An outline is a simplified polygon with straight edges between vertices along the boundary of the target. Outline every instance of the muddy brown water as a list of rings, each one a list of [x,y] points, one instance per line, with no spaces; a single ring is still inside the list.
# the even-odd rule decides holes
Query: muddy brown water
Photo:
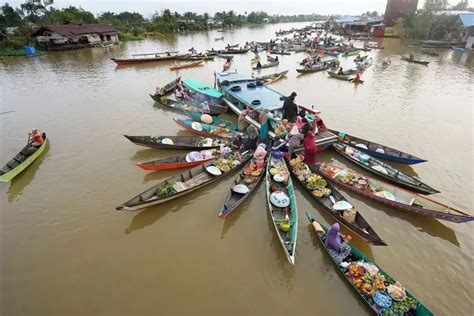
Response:
[[[51,142],[47,152],[12,182],[0,185],[1,203],[0,217],[1,313],[7,315],[189,315],[193,314],[210,315],[364,315],[370,312],[338,273],[316,239],[304,215],[309,209],[324,223],[333,224],[332,219],[295,183],[299,213],[299,231],[295,267],[288,263],[277,239],[267,212],[263,184],[241,207],[225,220],[218,219],[219,208],[232,181],[232,176],[175,201],[134,213],[114,211],[114,207],[178,171],[146,172],[133,165],[136,161],[170,155],[174,152],[140,148],[125,139],[122,134],[149,135],[185,135],[171,119],[182,115],[156,106],[147,94],[178,75],[213,84],[213,73],[221,69],[224,60],[218,58],[202,67],[175,72],[169,72],[170,62],[117,68],[110,57],[175,49],[184,51],[193,46],[198,50],[255,40],[268,40],[277,29],[302,25],[279,24],[226,32],[224,41],[213,41],[222,34],[215,31],[129,42],[110,49],[97,48],[65,52],[53,52],[41,57],[6,59],[0,62],[0,112],[15,111],[0,115],[1,137],[0,162],[5,163],[26,143],[27,131],[33,127],[45,130]],[[428,67],[404,62],[399,56],[410,51],[393,38],[381,41],[385,49],[369,52],[375,63],[363,74],[364,84],[358,86],[329,78],[323,72],[298,77],[295,68],[305,54],[301,53],[280,57],[281,64],[262,73],[291,69],[287,78],[272,86],[285,94],[297,91],[297,102],[319,108],[328,126],[418,155],[430,161],[423,164],[401,168],[443,192],[435,197],[473,214],[473,58],[443,49],[439,57],[419,55],[432,63]],[[341,191],[387,243],[389,247],[371,247],[354,237],[353,242],[438,315],[469,315],[473,309],[473,223],[455,224],[409,214],[375,203],[353,193]],[[235,56],[232,69],[249,74],[251,54]],[[332,150],[319,155],[320,160],[335,159],[357,169]],[[381,66],[381,58],[392,55],[392,65],[386,69]],[[342,58],[343,67],[351,67],[352,58]]]

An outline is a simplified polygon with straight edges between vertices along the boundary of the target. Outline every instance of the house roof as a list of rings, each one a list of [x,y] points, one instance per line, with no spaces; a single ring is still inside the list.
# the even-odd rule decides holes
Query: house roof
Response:
[[[470,27],[474,26],[474,13],[461,13],[463,14],[459,14],[459,16],[465,28],[466,27]]]
[[[62,25],[51,25],[46,27],[42,27],[32,34],[32,36],[36,36],[40,35],[44,31],[49,31],[57,33],[64,36],[70,36],[87,34],[98,33],[96,34],[109,33],[115,33],[117,32],[116,28],[110,25],[100,24],[88,24],[72,23]]]

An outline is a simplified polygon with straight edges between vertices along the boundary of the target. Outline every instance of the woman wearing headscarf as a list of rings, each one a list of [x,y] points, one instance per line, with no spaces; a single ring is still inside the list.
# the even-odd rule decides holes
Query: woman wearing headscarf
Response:
[[[288,136],[288,159],[291,161],[294,150],[300,147],[301,141],[302,141],[304,137],[299,131],[297,126],[294,126],[291,130]]]
[[[268,109],[264,109],[259,118],[260,125],[260,129],[259,136],[260,141],[264,142],[268,139],[269,129],[269,111]]]
[[[346,243],[352,239],[350,235],[345,237],[340,234],[339,235],[340,227],[339,223],[334,223],[330,228],[326,235],[325,245],[328,251],[335,261],[339,264],[351,253],[351,247]]]
[[[310,168],[316,164],[317,162],[316,155],[317,149],[316,142],[315,144],[316,139],[314,134],[312,130],[307,130],[306,134],[303,141],[304,152],[303,153],[304,157],[304,161]]]
[[[244,149],[250,150],[248,149],[254,150],[257,148],[258,140],[259,133],[256,127],[252,125],[249,125],[246,130],[247,130],[248,138],[244,147],[246,148]]]

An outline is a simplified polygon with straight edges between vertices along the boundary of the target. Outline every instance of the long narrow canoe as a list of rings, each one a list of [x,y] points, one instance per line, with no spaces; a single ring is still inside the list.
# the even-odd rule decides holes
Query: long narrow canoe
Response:
[[[269,53],[277,55],[291,55],[291,52],[284,52],[272,50],[270,50]]]
[[[209,105],[216,113],[219,109],[219,113],[223,113],[227,111],[228,107],[223,105],[224,101],[223,100],[223,95],[219,91],[215,89],[205,85],[197,80],[191,79],[187,79],[183,81],[184,86],[189,89],[190,94],[192,98],[200,102],[207,101]]]
[[[233,59],[234,57],[233,55],[227,54],[216,54],[216,56],[221,58],[228,59]]]
[[[218,148],[222,145],[229,145],[229,141],[225,139],[217,138],[207,138],[199,136],[133,136],[125,135],[123,136],[132,142],[137,145],[157,149],[172,149],[195,150],[202,150],[209,149]]]
[[[172,71],[183,69],[196,67],[204,63],[204,59],[202,59],[200,60],[195,62],[183,64],[173,66],[169,68]]]
[[[231,130],[237,130],[238,128],[236,124],[228,120],[222,119],[218,117],[213,117],[212,119],[212,123],[210,124],[220,127],[227,128]],[[195,111],[192,111],[184,110],[184,113],[188,116],[193,120],[202,123],[201,120],[201,115],[202,117],[203,113]]]
[[[175,156],[162,158],[153,160],[145,161],[138,163],[137,162],[137,166],[144,170],[150,171],[165,170],[170,170],[177,169],[194,167],[212,160],[216,158],[216,156],[211,154],[207,155],[203,159],[195,161],[188,161],[186,158],[189,153],[185,154],[177,155]]]
[[[188,55],[177,58],[180,60],[187,61],[198,61],[202,60],[207,61],[211,61],[215,59],[215,56],[199,55]]]
[[[175,91],[176,88],[181,79],[181,77],[178,77],[165,85],[159,89],[157,89],[161,92],[159,94],[155,94],[156,97],[159,98]],[[152,97],[153,99],[153,96]]]
[[[322,71],[326,70],[330,68],[330,65],[328,64],[323,64],[321,65],[311,66],[309,67],[299,68],[295,70],[298,71],[296,72],[305,74],[306,73],[313,73]]]
[[[44,151],[47,145],[48,140],[43,132],[44,143],[39,147],[34,150],[36,148],[29,144],[26,146],[5,165],[3,167],[0,171],[0,182],[8,182],[17,176],[22,172],[38,158]]]
[[[384,314],[378,306],[374,302],[373,298],[368,295],[362,294],[358,287],[351,281],[354,280],[346,268],[341,267],[333,257],[325,244],[326,235],[328,228],[321,223],[317,222],[312,214],[306,211],[306,216],[313,227],[318,239],[336,267],[346,281],[350,284],[352,288],[370,309],[377,315],[399,315],[399,313],[388,314]],[[375,266],[379,269],[379,274],[381,274],[389,285],[395,284],[396,280],[387,273],[368,257],[353,245],[350,245],[351,249],[351,260],[350,264],[355,264],[358,262],[362,262],[369,263]],[[434,315],[430,310],[408,291],[406,291],[407,299],[412,300],[416,309],[416,316],[430,316]]]
[[[307,177],[297,173],[300,170],[311,171],[305,163],[300,163],[302,168],[298,169],[298,165],[293,165],[290,161],[290,171],[295,176],[298,181],[317,203],[319,203],[330,216],[363,240],[374,245],[386,245],[385,243],[378,235],[359,212],[357,212],[353,223],[345,219],[342,215],[342,211],[335,210],[333,207],[335,203],[343,201],[349,203],[346,199],[334,186],[329,183],[325,185],[331,192],[329,196],[324,196],[318,197],[313,194],[313,190],[308,188],[308,184],[307,179],[309,175],[315,175],[309,172]]]
[[[278,238],[288,259],[291,264],[295,264],[295,254],[297,238],[298,221],[297,206],[293,186],[290,175],[283,158],[277,159],[270,155],[269,161],[267,165],[266,176],[266,193],[268,209]],[[279,191],[285,193],[289,197],[290,203],[288,207],[281,208],[273,205],[270,198],[272,193]],[[271,169],[279,166],[287,171],[287,183],[276,182],[270,172]],[[280,226],[286,219],[289,219],[290,227],[288,231],[283,231]]]
[[[249,161],[243,169],[238,174],[235,178],[230,188],[223,204],[220,210],[219,217],[223,219],[227,217],[231,213],[239,207],[255,190],[262,179],[265,173],[265,167],[258,175],[256,174],[252,175],[250,171],[255,164],[253,161]],[[250,190],[246,193],[238,193],[232,190],[237,185],[244,185]]]
[[[210,166],[216,167],[216,162],[210,162],[187,170],[180,174],[163,181],[143,192],[117,207],[116,210],[136,211],[145,208],[160,204],[177,198],[190,193],[212,183],[237,169],[241,167],[241,165],[250,159],[252,155],[252,152],[245,152],[240,159],[235,159],[239,163],[233,165],[230,169],[218,175],[211,174],[208,170]]]
[[[354,50],[346,52],[345,53],[344,51],[343,56],[348,57],[346,56],[351,56],[358,55],[360,52],[360,50]]]
[[[388,205],[406,212],[417,214],[429,217],[458,223],[468,222],[474,220],[474,216],[458,210],[420,194],[409,191],[380,180],[375,179],[361,175],[352,170],[331,164],[323,164],[319,170],[320,174],[330,181],[344,188],[355,192],[368,198],[383,204]],[[368,183],[367,187],[361,187],[354,183],[350,183],[353,178],[358,179],[362,179]]]
[[[189,120],[173,118],[176,124],[177,124],[186,130],[199,135],[210,137],[215,137],[232,138],[234,135],[231,130],[208,124],[196,122],[192,120]]]
[[[156,102],[165,107],[176,110],[185,111],[190,111],[199,112],[202,110],[198,106],[199,102],[193,99],[188,100],[184,102],[164,97],[160,97],[156,95],[151,95],[150,93],[150,97]],[[207,114],[213,115],[217,115],[226,111],[226,108],[219,105],[214,104],[210,104],[209,106],[210,112]]]
[[[279,65],[279,61],[272,61],[274,62],[269,62],[260,66],[261,67],[254,66],[256,67],[252,67],[253,70],[257,70],[267,68],[274,67]]]
[[[354,136],[345,133],[342,142],[347,143],[353,146],[357,147],[357,149],[370,155],[382,159],[392,161],[403,164],[415,164],[420,163],[428,161],[418,157],[384,145],[373,142]],[[337,135],[340,135],[340,132],[330,129],[331,132]]]
[[[410,59],[409,57],[402,56],[402,60],[412,63],[415,63],[423,65],[428,66],[428,64],[431,62],[427,61],[422,61]]]
[[[115,62],[118,65],[129,65],[146,63],[163,61],[174,60],[182,56],[175,52],[170,52],[168,53],[145,54],[138,54],[135,56],[141,56],[143,57],[121,58],[111,58],[111,60]]]
[[[327,71],[328,75],[333,78],[344,81],[353,81],[353,78],[350,77],[346,75],[340,75],[335,72],[331,71]]]
[[[417,179],[369,155],[365,154],[354,147],[342,142],[337,142],[332,145],[336,152],[361,167],[377,175],[406,188],[413,191],[425,194],[428,194],[441,193],[437,190]]]
[[[289,71],[290,70],[285,70],[285,71],[274,73],[266,75],[255,76],[253,77],[257,80],[262,80],[271,79],[277,77],[282,77],[286,76]]]

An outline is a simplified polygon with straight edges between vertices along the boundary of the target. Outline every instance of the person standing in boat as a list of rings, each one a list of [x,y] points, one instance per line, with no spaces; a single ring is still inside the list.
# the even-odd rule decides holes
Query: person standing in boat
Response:
[[[239,151],[242,147],[243,146],[243,142],[242,133],[237,133],[235,137],[233,138],[231,146],[233,151],[234,150]]]
[[[298,111],[298,107],[297,106],[294,102],[296,96],[297,96],[296,92],[292,92],[290,96],[286,99],[283,105],[283,115],[282,119],[286,119],[291,123],[295,123]]]
[[[315,134],[314,133],[309,125],[305,125],[303,133],[305,136],[304,135],[303,145],[304,151],[303,153],[304,157],[304,161],[310,168],[311,169],[316,165],[317,161],[316,156],[317,150]]]
[[[269,130],[269,124],[270,126],[269,117],[269,111],[268,109],[264,109],[259,118],[260,128],[259,138],[261,142],[266,142],[268,138]]]

